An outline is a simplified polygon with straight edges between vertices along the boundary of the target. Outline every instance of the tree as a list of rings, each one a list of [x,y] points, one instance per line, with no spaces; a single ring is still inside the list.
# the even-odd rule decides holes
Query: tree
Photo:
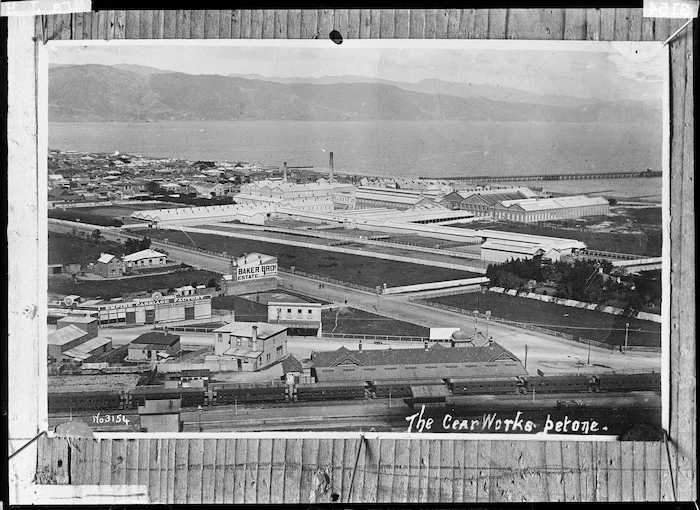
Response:
[[[165,191],[157,182],[153,181],[149,181],[146,185],[146,190],[151,194],[163,194],[166,192]]]
[[[95,229],[91,234],[91,236],[94,241],[99,243],[101,241],[102,237],[101,232],[99,229]]]
[[[124,243],[125,249],[128,254],[134,253],[145,250],[149,249],[151,244],[151,240],[144,236],[141,240],[128,238]]]
[[[206,286],[208,288],[213,288],[217,287],[217,284],[215,278],[210,278],[207,283]]]

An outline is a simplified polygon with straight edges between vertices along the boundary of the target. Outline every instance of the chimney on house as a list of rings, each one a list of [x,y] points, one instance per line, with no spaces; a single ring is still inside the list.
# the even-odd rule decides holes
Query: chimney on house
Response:
[[[332,183],[333,181],[333,152],[330,152],[329,172],[329,182]]]
[[[257,325],[253,325],[255,326],[252,326],[252,338],[253,350],[256,351],[257,349],[257,333],[258,329]]]
[[[287,181],[287,162],[284,162],[283,167],[283,182],[286,183]]]

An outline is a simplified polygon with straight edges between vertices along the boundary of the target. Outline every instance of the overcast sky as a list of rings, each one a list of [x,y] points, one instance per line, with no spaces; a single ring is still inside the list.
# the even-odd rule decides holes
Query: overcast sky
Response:
[[[433,78],[460,83],[489,84],[512,87],[540,94],[557,94],[607,100],[660,100],[669,56],[660,43],[564,43],[551,41],[546,43],[447,41],[420,42],[372,41],[346,41],[339,46],[329,41],[245,41],[237,46],[153,44],[142,41],[137,44],[112,41],[91,46],[53,44],[49,51],[49,63],[54,64],[134,64],[194,74],[258,74],[270,77],[313,77],[354,75],[395,81],[412,82]]]

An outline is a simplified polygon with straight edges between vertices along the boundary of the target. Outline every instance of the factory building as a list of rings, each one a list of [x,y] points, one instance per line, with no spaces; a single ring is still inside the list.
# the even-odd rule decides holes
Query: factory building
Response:
[[[177,296],[160,296],[158,292],[148,299],[137,299],[130,301],[120,301],[88,300],[77,304],[64,307],[70,311],[77,310],[94,315],[98,318],[100,325],[111,324],[141,325],[197,319],[211,319],[211,295]]]
[[[361,344],[359,350],[355,351],[342,347],[335,351],[311,353],[312,374],[318,382],[364,381],[371,380],[420,380],[468,377],[480,378],[528,375],[517,356],[495,342],[490,342],[483,346],[453,347],[444,347],[439,344],[426,345],[424,349],[397,349],[363,350]]]
[[[608,215],[610,211],[609,202],[601,197],[587,197],[583,195],[576,196],[553,198],[536,198],[501,201],[493,206],[493,219],[529,223],[534,222],[581,218],[587,216]]]
[[[435,201],[427,197],[420,192],[416,191],[368,186],[360,186],[355,193],[355,206],[357,209],[376,208],[389,208],[403,210],[422,205],[434,205]]]
[[[540,257],[542,261],[555,262],[566,260],[581,251],[586,249],[585,243],[573,239],[539,236],[490,230],[480,230],[476,232],[484,241],[481,247],[481,259],[488,262],[501,263],[511,260],[521,259],[522,260]]]
[[[350,192],[355,189],[352,184],[333,182],[317,182],[301,184],[268,180],[258,181],[242,185],[240,189],[240,195],[250,197],[259,197],[274,198],[282,200],[293,200],[303,198],[329,198],[335,193],[345,193]],[[238,200],[239,195],[233,197]]]
[[[192,207],[183,207],[132,212],[131,218],[146,222],[151,226],[183,225],[209,223],[229,221],[238,221],[245,224],[263,225],[266,219],[274,213],[274,204],[257,204],[253,207],[244,204]]]
[[[235,362],[235,368],[239,371],[256,371],[261,370],[281,360],[287,354],[287,327],[282,325],[275,325],[262,322],[252,323],[234,322],[214,330],[215,340],[215,354],[219,361]],[[208,357],[207,362],[214,361]]]
[[[449,206],[454,209],[464,210],[473,212],[475,216],[486,217],[492,217],[495,205],[505,201],[520,200],[536,197],[535,193],[527,188],[497,188],[477,191],[462,191],[454,192],[444,198],[442,203]]]

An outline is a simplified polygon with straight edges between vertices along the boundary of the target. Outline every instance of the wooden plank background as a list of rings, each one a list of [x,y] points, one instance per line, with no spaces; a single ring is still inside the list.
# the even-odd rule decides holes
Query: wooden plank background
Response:
[[[171,504],[210,502],[221,503],[427,502],[634,501],[690,501],[696,499],[695,267],[693,69],[693,26],[671,43],[671,161],[672,257],[670,422],[668,448],[664,442],[596,442],[464,441],[405,439],[362,440],[358,439],[168,439],[92,440],[40,439],[38,450],[37,481],[52,484],[147,484],[152,501]],[[446,9],[409,10],[405,9],[320,10],[119,11],[38,17],[35,26],[39,39],[136,39],[325,38],[335,28],[346,38],[424,38],[664,41],[684,20],[642,19],[641,9]]]

